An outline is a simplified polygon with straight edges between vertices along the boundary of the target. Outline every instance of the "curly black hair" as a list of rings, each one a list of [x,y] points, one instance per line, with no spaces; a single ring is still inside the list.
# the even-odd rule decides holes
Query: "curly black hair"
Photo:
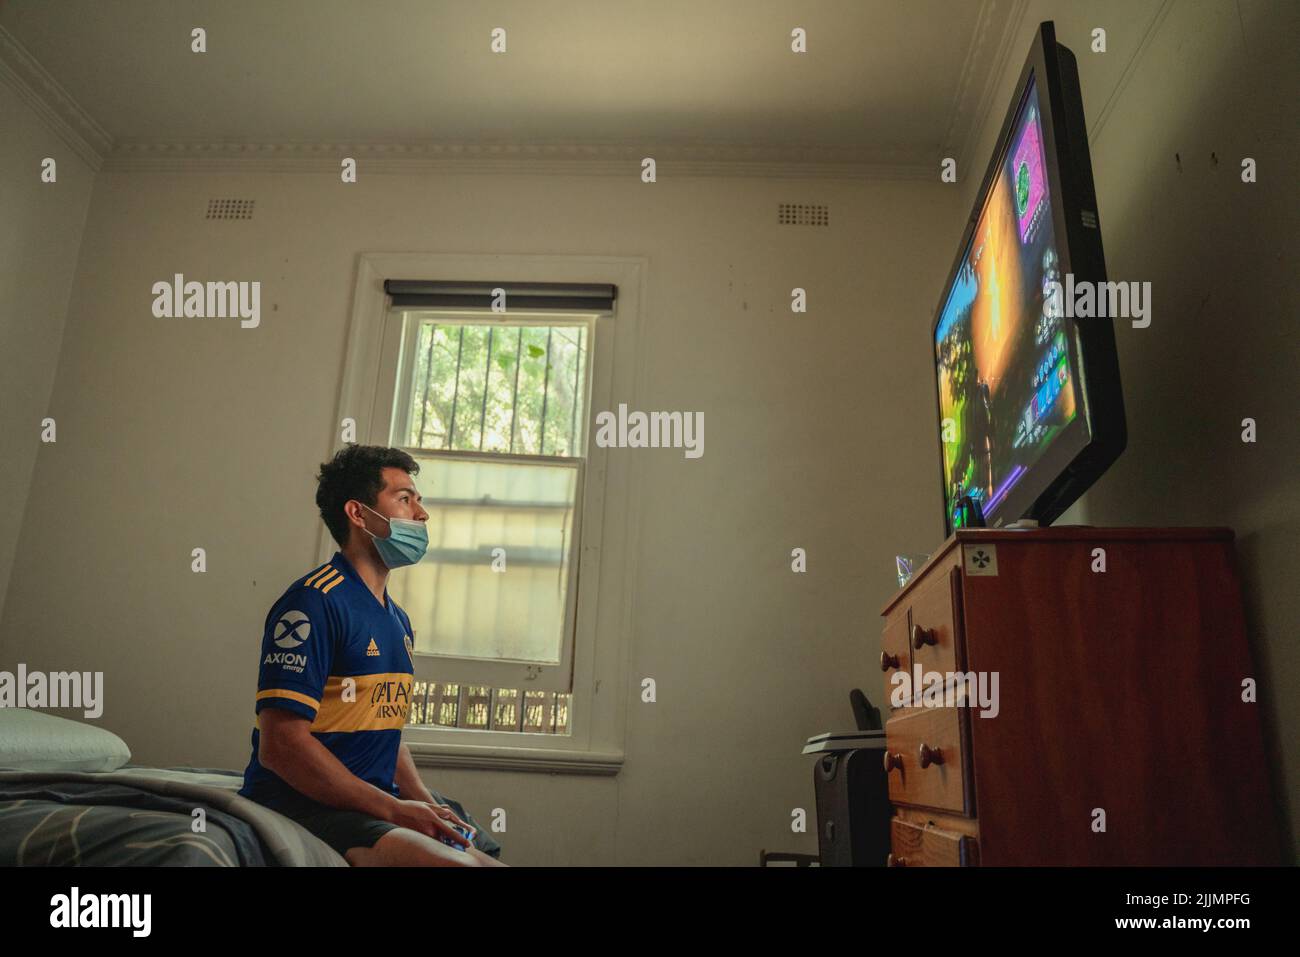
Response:
[[[398,448],[349,444],[335,454],[332,460],[322,464],[317,480],[318,486],[315,499],[321,518],[340,547],[345,547],[348,541],[350,524],[343,507],[347,501],[354,499],[371,506],[376,505],[378,493],[384,489],[383,469],[387,467],[399,468],[412,475],[418,474],[420,467],[410,455]]]

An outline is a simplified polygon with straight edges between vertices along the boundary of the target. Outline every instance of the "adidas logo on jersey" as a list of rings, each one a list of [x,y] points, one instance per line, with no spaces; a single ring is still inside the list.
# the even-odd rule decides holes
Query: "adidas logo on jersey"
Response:
[[[372,636],[366,651],[366,656],[380,656],[380,651]]]

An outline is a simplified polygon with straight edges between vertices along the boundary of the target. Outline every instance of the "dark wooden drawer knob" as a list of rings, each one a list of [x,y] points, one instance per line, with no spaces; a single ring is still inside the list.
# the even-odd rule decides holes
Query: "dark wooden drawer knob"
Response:
[[[933,630],[923,628],[919,625],[913,624],[911,632],[914,649],[919,649],[928,644],[935,645],[937,641]]]
[[[884,754],[884,769],[887,775],[892,770],[896,768],[901,769],[903,766],[902,753],[892,753],[886,750]]]
[[[882,672],[890,670],[892,668],[900,668],[900,662],[898,656],[891,655],[884,651],[881,652],[881,664]]]
[[[931,748],[926,743],[921,743],[919,749],[919,763],[921,768],[925,768],[932,764],[943,764],[943,757],[941,749],[937,748]]]
[[[899,867],[906,866],[906,858],[895,856],[892,852],[887,855],[887,865],[891,867]]]

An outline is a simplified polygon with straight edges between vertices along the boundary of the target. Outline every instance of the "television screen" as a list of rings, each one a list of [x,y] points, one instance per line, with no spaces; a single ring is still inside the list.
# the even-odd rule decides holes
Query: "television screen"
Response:
[[[1065,271],[1073,267],[1077,278],[1104,280],[1099,236],[1075,78],[1078,131],[1062,129],[1070,103],[1072,70],[1061,71],[1049,23],[1045,25],[1018,88],[938,312],[933,332],[947,529],[961,525],[960,500],[966,495],[977,501],[991,527],[1028,516],[1049,523],[1081,493],[1122,449],[1124,428],[1110,320],[1073,320],[1064,315],[1062,296],[1052,294],[1054,282],[1066,286]],[[1055,124],[1047,95],[1054,69],[1060,100]],[[1070,212],[1087,209],[1070,237]]]

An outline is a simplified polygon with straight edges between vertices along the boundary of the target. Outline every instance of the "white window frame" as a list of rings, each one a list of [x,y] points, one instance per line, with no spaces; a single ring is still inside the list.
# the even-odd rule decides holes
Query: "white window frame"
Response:
[[[614,315],[594,318],[591,328],[589,400],[578,516],[577,607],[572,659],[572,692],[569,735],[452,728],[405,728],[402,736],[418,765],[445,767],[467,767],[615,775],[623,763],[627,705],[631,691],[628,672],[639,525],[631,520],[632,503],[642,500],[638,493],[639,470],[629,467],[628,456],[613,455],[594,444],[594,416],[625,402],[634,409],[644,362],[637,347],[647,261],[642,258],[581,256],[470,255],[421,253],[361,253],[359,261],[343,376],[329,452],[340,446],[346,422],[352,419],[358,443],[388,445],[398,372],[393,335],[400,337],[400,322],[390,322],[391,301],[382,288],[386,278],[479,281],[612,283],[619,289]],[[317,557],[322,564],[338,548],[322,526]]]

